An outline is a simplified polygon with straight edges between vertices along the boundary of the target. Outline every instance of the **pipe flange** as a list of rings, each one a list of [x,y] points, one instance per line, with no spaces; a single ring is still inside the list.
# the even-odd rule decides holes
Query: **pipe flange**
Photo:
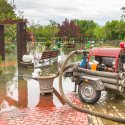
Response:
[[[122,94],[124,92],[124,88],[121,86],[119,86],[119,90]]]
[[[125,74],[123,73],[119,73],[118,75],[121,80],[124,79],[125,79]]]
[[[118,82],[120,86],[121,85],[123,87],[125,87],[125,79],[123,80],[121,80]]]

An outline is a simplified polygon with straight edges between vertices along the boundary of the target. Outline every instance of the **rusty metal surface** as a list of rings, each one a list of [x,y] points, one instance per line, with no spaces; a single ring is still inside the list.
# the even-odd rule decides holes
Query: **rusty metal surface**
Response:
[[[17,20],[10,19],[6,19],[1,21],[0,20],[0,24],[4,25],[5,24],[14,24],[22,22],[27,23],[28,22],[27,19],[15,19]]]
[[[2,60],[5,60],[5,48],[4,35],[4,25],[0,25],[0,54],[2,58]]]
[[[27,50],[26,37],[26,23],[25,22],[21,22],[17,24],[17,52],[18,62],[19,66],[21,61],[22,63],[22,56],[26,54],[27,54]]]

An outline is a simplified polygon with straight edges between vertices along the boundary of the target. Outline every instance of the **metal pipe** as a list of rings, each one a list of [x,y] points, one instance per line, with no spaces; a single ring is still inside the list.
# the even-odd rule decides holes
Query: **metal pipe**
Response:
[[[99,79],[103,82],[114,84],[117,85],[121,85],[121,86],[125,87],[125,79],[123,80],[117,79],[119,80],[105,77],[102,77],[94,75],[89,75],[85,73],[73,72],[73,77],[77,78],[81,78],[81,79],[85,76],[92,77],[101,78]]]
[[[118,91],[122,92],[120,93],[124,92],[124,86],[120,85],[121,84],[117,85],[119,84],[107,83],[103,82],[104,87],[107,88],[112,89]],[[75,83],[80,80],[78,79],[80,78],[75,77],[72,77],[72,82],[76,82]]]
[[[86,73],[87,74],[100,76],[110,78],[115,78],[124,79],[124,73],[114,73],[106,72],[98,71],[94,71],[87,69],[81,68],[77,66],[74,66],[74,70],[80,72]]]
[[[68,69],[73,67],[75,64],[76,63],[70,63],[72,64],[67,64],[64,69],[64,71]]]
[[[118,91],[122,92],[120,93],[124,92],[124,88],[121,86],[119,86],[107,83],[103,83],[104,87],[107,88],[112,89]]]

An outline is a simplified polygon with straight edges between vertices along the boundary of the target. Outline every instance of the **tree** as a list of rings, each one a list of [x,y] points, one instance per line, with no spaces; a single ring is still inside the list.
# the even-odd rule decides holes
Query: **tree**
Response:
[[[125,22],[122,20],[120,20],[118,24],[116,26],[116,33],[118,34],[117,39],[122,40],[124,39],[125,35]]]
[[[59,30],[58,27],[58,23],[52,20],[50,20],[50,24],[51,30],[50,31],[52,35],[53,38],[56,36]]]
[[[28,29],[33,32],[36,38],[36,39],[43,38],[50,40],[55,39],[56,35],[58,32],[58,24],[54,21],[50,20],[50,24],[45,26],[39,25],[41,24],[35,24],[33,21],[32,23]]]
[[[15,10],[15,5],[12,4],[7,2],[7,0],[0,0],[0,20],[5,20],[3,19],[11,18],[11,19],[16,17]]]
[[[7,3],[9,2],[6,0],[0,0],[0,20],[10,19],[14,19],[18,17],[17,16],[15,13],[15,5],[11,3]],[[7,42],[14,41],[16,37],[16,34],[15,25],[10,25],[12,26],[8,25],[10,26],[6,25],[5,26],[5,41],[7,45],[9,43]]]
[[[101,40],[106,38],[105,30],[104,27],[98,26],[97,26],[94,31],[94,34],[97,40]]]
[[[79,34],[79,28],[73,20],[69,21],[68,19],[65,19],[60,26],[60,23],[58,27],[59,29],[58,36],[61,37],[66,37],[66,38],[68,41],[69,42],[71,38],[76,38]]]
[[[110,40],[114,40],[117,39],[116,28],[116,26],[118,22],[117,20],[112,20],[114,21],[108,22],[105,24],[106,38]]]
[[[80,29],[80,34],[82,34],[82,38],[84,35],[85,39],[91,39],[89,40],[93,39],[94,35],[94,31],[97,25],[93,20],[75,20],[75,21],[79,27]]]
[[[125,34],[125,22],[121,20],[120,21],[116,20],[112,20],[111,22],[107,22],[105,26],[106,38],[112,40],[122,40],[124,38]]]

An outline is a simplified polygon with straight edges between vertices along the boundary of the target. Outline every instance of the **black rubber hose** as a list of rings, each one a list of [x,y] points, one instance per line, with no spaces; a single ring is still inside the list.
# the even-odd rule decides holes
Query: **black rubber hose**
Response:
[[[93,116],[99,117],[110,120],[122,123],[125,123],[125,119],[123,118],[113,116],[105,114],[104,114],[97,112],[92,111],[85,108],[82,108],[76,105],[71,103],[66,97],[63,90],[62,83],[62,79],[63,73],[65,66],[69,59],[73,54],[83,53],[83,51],[77,50],[76,51],[72,51],[67,57],[64,62],[61,68],[59,76],[59,86],[60,92],[62,96],[62,97],[69,106],[77,110],[78,111],[90,114],[91,115],[95,115]]]

